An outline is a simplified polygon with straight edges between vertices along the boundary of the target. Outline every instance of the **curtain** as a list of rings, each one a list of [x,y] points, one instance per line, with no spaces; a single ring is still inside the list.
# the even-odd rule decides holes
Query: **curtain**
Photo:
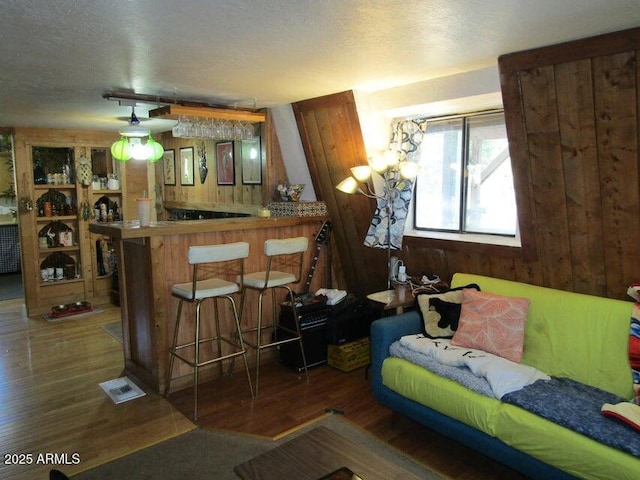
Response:
[[[365,239],[364,245],[369,247],[387,249],[401,249],[404,229],[409,205],[412,195],[414,179],[401,179],[398,172],[393,172],[390,183],[392,192],[388,192],[386,183],[383,188],[382,197],[377,199],[377,206]],[[416,119],[412,120],[402,120],[393,125],[391,143],[389,149],[400,151],[405,154],[408,161],[419,161],[420,145],[421,145],[426,127],[426,119]],[[390,209],[387,208],[387,198],[391,198]],[[390,230],[387,229],[390,221]]]

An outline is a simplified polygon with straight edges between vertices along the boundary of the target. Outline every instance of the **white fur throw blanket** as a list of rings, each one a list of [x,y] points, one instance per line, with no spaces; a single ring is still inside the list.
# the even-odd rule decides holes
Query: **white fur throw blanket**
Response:
[[[495,398],[499,399],[508,393],[513,392],[533,383],[538,380],[550,380],[549,376],[530,366],[519,364],[503,358],[483,351],[450,345],[451,341],[447,339],[430,339],[421,334],[402,337],[399,341],[400,345],[408,349],[427,356],[440,363],[451,366],[468,368],[474,375],[486,379],[490,386]]]

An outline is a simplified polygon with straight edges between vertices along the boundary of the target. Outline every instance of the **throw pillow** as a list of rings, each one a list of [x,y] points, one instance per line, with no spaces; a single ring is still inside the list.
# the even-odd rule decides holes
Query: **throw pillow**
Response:
[[[420,293],[416,294],[416,304],[423,321],[423,332],[427,337],[435,339],[442,338],[452,338],[458,326],[458,322],[460,315],[460,305],[462,301],[462,290],[469,288],[480,290],[480,287],[476,284],[471,284],[466,286],[451,289],[445,292],[437,293]]]
[[[530,303],[529,299],[502,296],[485,292],[480,292],[468,289],[463,291],[463,298],[458,328],[451,341],[452,345],[478,349],[497,355],[515,362],[520,363],[522,359],[526,318]]]

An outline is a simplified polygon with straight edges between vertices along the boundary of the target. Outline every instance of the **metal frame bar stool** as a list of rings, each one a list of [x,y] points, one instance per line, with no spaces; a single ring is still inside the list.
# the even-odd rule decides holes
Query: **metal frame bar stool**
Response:
[[[188,262],[193,265],[193,274],[191,282],[172,285],[172,295],[179,298],[176,322],[172,345],[169,350],[170,360],[168,378],[165,395],[169,394],[174,361],[176,357],[193,368],[194,396],[194,420],[197,420],[199,367],[218,362],[222,376],[222,361],[242,355],[252,398],[254,394],[244,344],[242,339],[238,312],[235,301],[231,295],[240,291],[242,286],[217,276],[237,276],[242,279],[244,271],[244,260],[249,254],[249,244],[245,242],[218,245],[188,247]],[[183,302],[195,303],[196,315],[193,342],[177,345],[178,340]],[[220,331],[218,301],[222,297],[230,302],[236,326],[236,336],[239,336],[239,342],[223,336]],[[207,299],[213,299],[215,327],[215,337],[200,339],[201,317],[201,305]],[[200,360],[200,345],[205,342],[215,342],[217,346],[217,356],[204,361]],[[222,342],[232,345],[234,352],[222,355]],[[193,358],[184,357],[179,351],[193,346]]]
[[[295,297],[290,285],[300,281],[302,271],[303,257],[308,248],[308,239],[304,237],[294,237],[296,238],[266,240],[264,246],[264,252],[267,257],[267,266],[265,271],[245,274],[242,279],[242,288],[240,314],[242,319],[244,309],[247,289],[259,291],[258,304],[258,315],[256,327],[242,330],[242,335],[252,332],[256,332],[256,342],[252,343],[245,338],[243,343],[256,350],[256,360],[255,395],[258,396],[260,365],[260,354],[263,349],[274,347],[285,343],[294,342],[299,343],[305,373],[308,382],[309,377],[302,338],[295,306]],[[295,330],[280,325],[277,313],[277,303],[274,291],[279,288],[285,289],[292,306],[295,322]],[[263,296],[267,290],[271,290],[272,306],[272,323],[268,325],[263,325]],[[262,335],[264,330],[273,330],[273,336],[271,342],[262,343]],[[277,339],[278,330],[286,332],[287,338]]]

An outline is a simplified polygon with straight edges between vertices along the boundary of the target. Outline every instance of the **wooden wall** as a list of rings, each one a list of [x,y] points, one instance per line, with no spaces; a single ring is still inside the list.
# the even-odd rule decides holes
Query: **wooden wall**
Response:
[[[386,250],[372,249],[362,245],[374,210],[373,200],[359,195],[350,195],[337,191],[334,187],[345,178],[351,175],[349,168],[367,163],[367,159],[354,98],[352,92],[342,93],[296,103],[293,107],[314,186],[318,200],[326,201],[333,228],[333,244],[338,254],[332,258],[339,288],[345,288],[361,297],[368,293],[386,288]]]
[[[640,191],[638,145],[639,133],[640,70],[637,59],[640,51],[640,28],[504,56],[499,63],[523,248],[514,248],[405,237],[402,257],[411,275],[435,273],[448,280],[457,271],[488,275],[571,291],[625,299],[628,285],[640,280]],[[373,209],[373,202],[361,197],[343,195],[332,188],[348,174],[349,167],[363,162],[362,140],[352,95],[342,93],[296,104],[295,110],[316,190],[327,202],[337,241],[347,243],[338,249],[348,288],[357,292],[379,290],[380,282],[370,277],[385,275],[372,261],[371,248],[361,247]]]
[[[176,164],[176,186],[164,184],[162,160],[156,163],[155,175],[156,195],[161,196],[162,202],[158,203],[158,215],[162,218],[163,209],[161,205],[167,208],[197,209],[256,214],[257,208],[274,199],[275,188],[278,182],[286,178],[279,146],[269,113],[264,124],[256,124],[256,133],[261,137],[262,169],[262,184],[244,185],[242,180],[241,141],[234,141],[234,162],[235,180],[234,185],[218,185],[216,171],[216,145],[217,141],[175,138],[168,131],[157,137],[166,150],[173,150]],[[195,173],[193,186],[180,185],[180,148],[193,148]],[[205,182],[201,183],[198,169],[200,148],[204,145],[206,154],[208,173]]]

